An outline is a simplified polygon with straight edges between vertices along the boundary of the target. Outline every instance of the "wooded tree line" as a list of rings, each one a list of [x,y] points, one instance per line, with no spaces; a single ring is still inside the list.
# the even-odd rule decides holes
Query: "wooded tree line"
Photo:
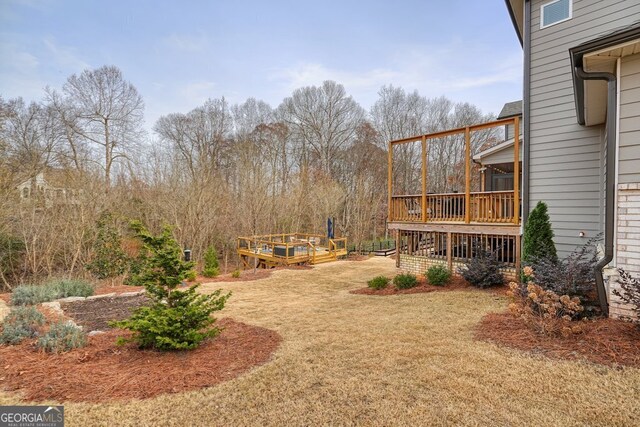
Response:
[[[223,254],[222,265],[235,264],[236,236],[299,231],[324,233],[328,216],[337,218],[337,233],[356,243],[385,236],[387,149],[389,140],[483,122],[492,119],[468,103],[455,103],[444,97],[430,99],[398,87],[384,86],[370,111],[364,110],[336,81],[297,89],[276,108],[254,98],[231,106],[225,98],[214,98],[186,113],[172,113],[159,118],[150,133],[144,131],[144,101],[134,85],[128,82],[117,67],[107,66],[70,76],[61,89],[46,88],[42,102],[25,103],[22,99],[0,99],[0,280],[6,288],[26,280],[55,275],[86,275],[84,266],[91,261],[98,218],[107,211],[126,237],[128,220],[139,219],[153,230],[170,223],[179,242],[199,259],[211,244]],[[441,191],[459,180],[460,137],[429,146],[430,191]],[[415,191],[419,178],[420,146],[412,143],[395,151],[394,176],[399,191]],[[22,197],[18,187],[32,178],[29,198]],[[39,189],[34,178],[41,172],[50,187]],[[474,151],[486,140],[487,135],[474,136]]]

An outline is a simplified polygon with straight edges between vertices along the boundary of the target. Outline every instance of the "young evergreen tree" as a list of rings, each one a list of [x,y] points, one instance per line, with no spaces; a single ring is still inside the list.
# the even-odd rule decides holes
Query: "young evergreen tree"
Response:
[[[99,279],[113,278],[124,274],[128,266],[128,258],[122,247],[122,241],[120,233],[114,225],[113,221],[113,217],[111,213],[105,212],[100,217],[97,223],[97,236],[93,246],[94,250],[94,258],[86,267],[93,275]]]
[[[135,342],[142,348],[155,348],[161,350],[182,350],[195,348],[206,338],[215,336],[221,331],[214,325],[215,319],[210,315],[215,311],[222,309],[230,294],[220,295],[221,289],[207,295],[197,294],[197,285],[179,291],[178,287],[194,267],[194,263],[183,261],[181,248],[173,237],[170,227],[165,227],[160,235],[154,236],[139,222],[135,221],[131,225],[137,236],[143,243],[147,254],[137,281],[144,284],[148,296],[151,300],[151,304],[137,308],[129,319],[111,323],[117,327],[130,330],[135,333],[131,340]],[[120,338],[120,342],[126,341]]]
[[[202,273],[203,276],[208,277],[216,277],[219,273],[219,264],[216,251],[214,247],[209,247],[204,255],[204,267]]]
[[[544,259],[556,263],[558,260],[556,249],[553,240],[554,234],[551,225],[546,203],[539,201],[536,206],[531,212],[524,227],[523,248],[522,260],[525,262],[533,262],[539,259]]]

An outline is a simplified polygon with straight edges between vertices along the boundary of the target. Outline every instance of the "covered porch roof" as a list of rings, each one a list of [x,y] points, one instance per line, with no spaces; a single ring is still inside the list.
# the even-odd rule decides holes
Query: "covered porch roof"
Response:
[[[640,20],[633,24],[587,42],[570,49],[570,53],[573,71],[573,77],[576,111],[579,123],[589,126],[603,124],[606,118],[607,104],[607,82],[602,80],[582,80],[574,70],[581,67],[586,72],[603,72],[615,74],[617,59],[640,53]]]

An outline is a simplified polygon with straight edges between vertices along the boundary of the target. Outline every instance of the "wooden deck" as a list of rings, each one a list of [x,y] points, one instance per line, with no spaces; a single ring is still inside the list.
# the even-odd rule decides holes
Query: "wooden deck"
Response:
[[[297,233],[289,234],[276,234],[248,237],[239,237],[237,241],[237,252],[245,268],[272,268],[278,266],[300,265],[307,264],[312,265],[334,261],[347,255],[347,243],[346,238],[337,238],[331,239],[321,235]]]
[[[471,132],[508,125],[512,125],[514,129],[519,129],[519,117],[515,117],[472,126],[396,140],[389,143],[388,158],[388,229],[396,232],[396,261],[399,268],[401,256],[421,258],[445,263],[451,271],[457,263],[463,263],[475,257],[479,250],[492,252],[505,267],[513,270],[519,275],[521,256],[521,214],[519,133],[515,131],[513,162],[513,189],[506,191],[472,191],[471,184]],[[465,135],[464,162],[464,191],[438,194],[427,192],[428,146],[433,140],[454,135]],[[421,143],[421,194],[394,194],[393,170],[394,164],[394,146],[409,143]]]

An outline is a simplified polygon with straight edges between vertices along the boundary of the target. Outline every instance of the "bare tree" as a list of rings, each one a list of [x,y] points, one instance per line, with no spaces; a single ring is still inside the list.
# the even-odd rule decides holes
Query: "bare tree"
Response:
[[[79,75],[73,75],[68,78],[62,89],[63,96],[59,96],[55,91],[49,90],[49,97],[71,135],[68,140],[72,144],[72,151],[76,150],[78,142],[98,150],[93,158],[100,158],[98,162],[104,174],[105,188],[108,192],[112,182],[112,171],[115,164],[121,161],[132,161],[131,154],[142,136],[142,125],[144,105],[142,98],[135,87],[124,79],[122,72],[116,66],[104,66],[94,70],[85,70]]]
[[[160,136],[161,140],[168,144],[188,169],[193,181],[200,176],[208,177],[215,173],[219,173],[228,162],[227,156],[232,134],[232,119],[226,99],[209,99],[204,105],[198,107],[186,114],[175,113],[163,116],[158,120],[154,127],[155,132]]]
[[[326,174],[331,176],[333,162],[339,152],[353,142],[358,125],[362,122],[365,116],[365,112],[359,104],[347,95],[343,86],[333,81],[325,81],[321,87],[312,86],[295,90],[292,96],[284,100],[281,107],[285,122],[290,128],[300,146],[300,153],[301,165],[305,167],[309,166],[309,161],[317,162],[318,168]]]

